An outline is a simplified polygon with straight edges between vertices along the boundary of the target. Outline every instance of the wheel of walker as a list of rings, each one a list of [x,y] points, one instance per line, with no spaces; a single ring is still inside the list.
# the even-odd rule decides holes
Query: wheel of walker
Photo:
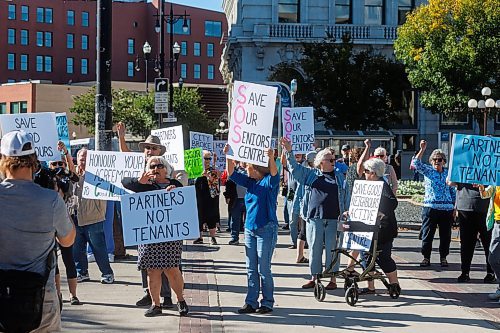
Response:
[[[344,291],[347,291],[348,288],[352,286],[353,282],[350,278],[346,278],[344,282]]]
[[[345,300],[348,305],[353,306],[357,303],[359,297],[359,293],[357,289],[353,286],[352,286],[348,288],[345,294]]]
[[[317,282],[314,288],[314,295],[317,301],[321,302],[325,299],[326,295],[326,289],[324,285],[320,282]]]

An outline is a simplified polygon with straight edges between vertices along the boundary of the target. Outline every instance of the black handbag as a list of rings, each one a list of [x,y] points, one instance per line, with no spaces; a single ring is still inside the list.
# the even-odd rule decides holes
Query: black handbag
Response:
[[[41,274],[34,272],[14,270],[0,270],[0,331],[18,333],[22,333],[31,331],[39,327],[41,322],[45,292],[45,287],[49,276],[55,262],[55,252],[53,249],[48,255],[45,274]]]

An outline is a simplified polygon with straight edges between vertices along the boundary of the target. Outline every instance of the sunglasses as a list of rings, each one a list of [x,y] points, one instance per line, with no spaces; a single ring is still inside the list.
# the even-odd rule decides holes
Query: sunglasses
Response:
[[[150,146],[146,145],[145,147],[144,145],[144,149],[149,150],[159,150],[159,147],[155,146]]]
[[[56,162],[51,162],[50,165],[56,167],[54,166],[65,167],[66,165],[66,163],[62,161],[58,161]]]
[[[432,159],[432,160],[439,163],[443,162],[443,159],[441,158],[436,158]]]
[[[204,157],[204,160],[210,160],[213,158],[209,157]]]
[[[372,174],[373,172],[369,170],[365,169],[364,172],[366,174]]]
[[[375,157],[382,158],[386,156],[387,155],[375,155]]]
[[[156,168],[161,169],[165,168],[166,167],[162,164],[152,164],[148,167],[152,170]]]

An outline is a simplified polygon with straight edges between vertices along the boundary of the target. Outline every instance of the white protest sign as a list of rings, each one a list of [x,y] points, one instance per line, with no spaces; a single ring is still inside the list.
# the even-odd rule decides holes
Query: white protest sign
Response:
[[[28,133],[32,136],[37,156],[40,161],[46,161],[59,160],[61,155],[57,148],[58,138],[59,140],[56,122],[55,113],[51,112],[45,112],[43,113],[14,114],[0,115],[0,124],[2,135],[15,130],[22,130]]]
[[[184,170],[184,149],[183,134],[182,125],[178,126],[159,129],[151,131],[151,134],[159,137],[162,145],[166,146],[166,151],[164,155],[163,155],[169,163],[173,166],[175,170]]]
[[[224,147],[227,142],[228,141],[222,140],[214,140],[213,143],[214,150],[213,151],[215,155],[216,153],[216,162],[215,160],[216,165],[216,169],[222,172],[225,170],[226,166],[226,157],[224,153],[223,152]]]
[[[247,162],[262,166],[267,166],[268,162],[267,149],[271,147],[271,140],[273,125],[277,91],[277,87],[262,85],[239,81],[235,81],[232,96],[233,96],[231,112],[231,116],[228,140],[232,150],[229,156],[238,161]]]
[[[349,210],[349,217],[351,221],[362,222],[369,225],[375,225],[377,219],[381,196],[383,189],[383,181],[371,181],[355,180],[352,193]],[[342,248],[356,250],[369,251],[373,236],[373,232],[347,232],[344,234]]]
[[[196,195],[194,186],[188,186],[174,189],[170,191],[162,190],[137,193],[129,195],[125,195],[121,197],[122,220],[123,232],[125,246],[130,246],[140,244],[148,244],[187,239],[195,239],[199,237],[199,226],[196,199]]]
[[[206,150],[212,152],[213,150],[213,135],[204,133],[190,131],[190,147],[191,149],[200,147],[204,150]]]
[[[124,177],[131,177],[138,178],[142,175],[145,165],[145,157],[143,153],[133,153],[100,151],[94,151],[90,150],[87,152],[85,176],[82,195],[84,198],[91,199],[109,200],[116,201],[120,200],[119,196],[132,192],[123,187],[121,182]]]
[[[291,141],[292,149],[295,154],[304,154],[314,149],[313,145],[315,140],[314,133],[314,115],[312,107],[298,107],[296,108],[282,108],[282,114],[283,134],[287,139]]]

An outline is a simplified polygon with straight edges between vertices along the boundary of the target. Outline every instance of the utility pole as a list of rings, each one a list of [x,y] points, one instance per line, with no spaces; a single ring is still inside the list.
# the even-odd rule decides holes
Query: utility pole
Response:
[[[111,56],[112,34],[112,0],[97,0],[97,35],[96,52],[97,56],[96,63],[96,85],[95,108],[95,149],[101,151],[112,151],[112,114],[111,75]]]

